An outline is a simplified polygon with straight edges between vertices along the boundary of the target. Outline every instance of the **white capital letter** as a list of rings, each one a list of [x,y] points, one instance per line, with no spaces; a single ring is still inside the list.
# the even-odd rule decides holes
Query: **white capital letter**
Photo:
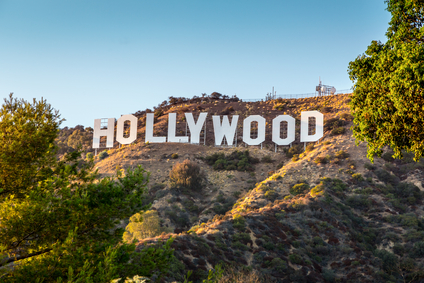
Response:
[[[205,122],[207,115],[206,111],[199,114],[199,115],[197,123],[194,122],[193,114],[191,113],[185,113],[186,120],[190,131],[190,143],[195,144],[201,143],[200,142],[200,133],[203,126]]]
[[[95,119],[94,121],[93,144],[93,148],[99,148],[100,144],[100,137],[103,136],[107,136],[106,148],[107,147],[111,148],[113,147],[114,133],[114,127],[115,119],[113,118],[108,118],[108,125],[107,129],[101,129],[101,119]]]
[[[238,115],[233,115],[232,121],[231,125],[229,122],[228,115],[224,115],[223,118],[222,125],[220,121],[220,116],[212,116],[213,120],[214,131],[215,139],[215,145],[217,146],[221,145],[223,139],[225,135],[228,145],[233,145],[234,138],[238,120]]]
[[[116,140],[121,144],[130,144],[137,139],[137,119],[134,115],[128,114],[129,115],[124,115],[119,118],[117,122],[117,135]],[[124,135],[124,125],[125,121],[129,121],[130,123],[130,133],[129,137],[125,138]]]
[[[244,120],[243,125],[243,142],[244,142],[249,145],[258,145],[265,141],[265,137],[266,119],[262,117],[259,115],[251,115]],[[258,124],[258,134],[257,138],[253,139],[250,137],[251,133],[251,123],[253,122],[257,122]]]
[[[306,111],[301,113],[301,142],[311,142],[318,141],[322,136],[323,138],[323,114],[317,111]],[[315,134],[313,135],[309,135],[308,131],[309,125],[309,119],[310,117],[314,117],[316,121],[315,126]]]
[[[146,142],[157,143],[162,143],[166,142],[166,137],[154,137],[153,134],[154,115],[154,113],[146,113],[146,133],[145,140]]]
[[[278,145],[288,145],[292,143],[295,139],[295,119],[292,117],[288,115],[280,115],[273,119],[272,126],[272,141]],[[281,124],[283,121],[287,122],[287,137],[283,140],[280,135]]]
[[[188,137],[186,136],[176,136],[176,113],[169,113],[168,116],[168,142],[178,142],[187,143],[188,141]]]

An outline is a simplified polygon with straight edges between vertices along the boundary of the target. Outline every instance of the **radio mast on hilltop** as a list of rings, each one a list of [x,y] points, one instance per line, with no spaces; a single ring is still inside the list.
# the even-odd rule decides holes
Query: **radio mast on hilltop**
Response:
[[[323,85],[319,76],[319,84],[320,85],[316,86],[316,92],[318,92],[318,96],[331,95],[335,94],[336,90],[335,86]]]

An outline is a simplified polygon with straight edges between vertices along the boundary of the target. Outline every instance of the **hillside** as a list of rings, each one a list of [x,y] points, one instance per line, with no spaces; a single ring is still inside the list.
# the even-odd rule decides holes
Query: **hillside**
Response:
[[[278,147],[276,153],[267,129],[266,141],[263,146],[245,146],[242,142],[242,128],[238,127],[238,147],[213,147],[213,129],[210,119],[208,121],[205,145],[175,144],[144,144],[145,111],[136,113],[139,119],[138,140],[135,144],[109,150],[106,159],[95,158],[101,176],[109,176],[117,170],[141,165],[150,172],[149,199],[169,232],[157,237],[139,240],[138,250],[173,236],[176,260],[166,278],[165,282],[182,281],[188,270],[194,270],[190,280],[197,282],[207,275],[207,271],[220,263],[230,266],[244,266],[236,274],[260,278],[258,282],[422,282],[424,278],[424,183],[424,161],[416,163],[407,152],[403,160],[393,160],[389,149],[371,165],[366,156],[366,144],[362,143],[357,146],[350,130],[352,123],[348,105],[349,95],[336,95],[327,97],[256,102],[222,100],[186,101],[169,105],[165,104],[155,109],[155,135],[166,135],[168,113],[178,113],[177,133],[185,135],[184,112],[198,113],[202,111],[217,115],[240,115],[239,121],[249,115],[259,114],[267,119],[267,128],[276,115],[287,114],[299,119],[301,111],[318,110],[324,114],[325,132],[319,143],[300,144],[297,126],[295,143],[290,147]],[[169,173],[174,165],[187,159],[197,163],[206,175],[206,183],[197,191],[176,189],[169,181]],[[236,150],[241,151],[249,150],[249,154],[259,162],[252,167],[254,171],[216,170],[208,163],[208,157],[221,152],[228,156]],[[237,282],[250,282],[247,278]]]

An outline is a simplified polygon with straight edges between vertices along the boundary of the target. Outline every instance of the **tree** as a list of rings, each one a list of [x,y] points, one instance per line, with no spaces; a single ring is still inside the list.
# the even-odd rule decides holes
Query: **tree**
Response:
[[[200,168],[198,164],[192,161],[186,159],[183,162],[175,164],[169,174],[169,176],[172,187],[177,188],[183,188],[188,189],[194,191],[201,191],[202,187],[205,177],[204,172]]]
[[[350,62],[348,71],[350,78],[354,83],[354,90],[350,104],[354,117],[353,133],[357,141],[366,141],[368,145],[368,157],[372,162],[375,155],[381,156],[383,147],[388,145],[393,149],[395,158],[402,158],[402,150],[415,153],[415,162],[423,156],[424,146],[424,48],[423,44],[424,36],[424,3],[420,0],[387,0],[388,10],[392,16],[386,35],[387,43],[373,41],[364,54],[358,57],[354,61]]]
[[[134,247],[120,244],[124,230],[115,228],[119,220],[127,218],[139,211],[147,210],[150,205],[142,205],[149,174],[141,167],[126,171],[125,175],[117,175],[116,177],[99,179],[97,171],[93,171],[93,159],[86,161],[81,159],[81,151],[68,154],[61,160],[57,160],[55,156],[56,149],[54,142],[61,121],[60,116],[44,99],[31,103],[13,98],[11,94],[0,109],[0,280],[11,282],[55,282],[62,279],[76,282],[78,278],[90,278],[91,282],[104,282],[119,276],[120,264],[125,265]],[[158,256],[168,259],[173,255],[169,245]],[[160,267],[153,264],[154,268]]]
[[[137,213],[130,217],[130,221],[126,228],[124,233],[123,238],[125,242],[130,243],[134,240],[140,240],[161,235],[162,232],[171,232],[164,227],[161,227],[160,223],[160,219],[157,210],[148,210],[148,211]]]

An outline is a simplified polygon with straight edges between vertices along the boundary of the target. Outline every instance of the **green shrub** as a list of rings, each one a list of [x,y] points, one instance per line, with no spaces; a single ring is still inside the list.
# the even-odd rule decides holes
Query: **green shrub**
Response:
[[[203,171],[202,173],[198,164],[189,160],[185,160],[181,163],[175,164],[170,172],[169,176],[172,187],[176,188],[180,187],[192,190],[201,191],[202,187],[205,177]]]
[[[289,261],[295,264],[299,264],[303,261],[302,260],[301,256],[300,256],[296,254],[290,254],[288,257]]]
[[[326,131],[336,129],[336,128],[344,126],[345,122],[344,121],[339,119],[340,118],[333,118],[326,120],[324,127],[325,132]]]
[[[88,152],[86,155],[86,159],[89,160],[93,158],[93,153],[92,152]]]
[[[291,160],[294,162],[298,161],[299,159],[299,155],[298,154],[294,154]]]
[[[366,209],[370,207],[371,203],[371,201],[368,197],[361,195],[353,195],[355,196],[351,196],[346,199],[346,204],[354,208],[362,209]]]
[[[383,169],[378,169],[374,171],[374,173],[378,178],[381,181],[385,183],[388,183],[392,185],[396,185],[399,183],[400,179],[396,176],[391,174],[385,170]]]
[[[315,158],[314,161],[316,164],[326,164],[327,162],[327,161],[326,157],[320,156],[319,156]]]
[[[277,258],[272,259],[271,264],[272,267],[273,265],[273,269],[278,272],[284,272],[287,268],[287,263],[283,260],[281,258],[275,257]]]
[[[370,163],[365,163],[364,166],[364,168],[369,169],[367,170],[373,171],[377,168],[376,166]]]
[[[278,103],[274,105],[273,108],[280,111],[283,111],[286,103]]]
[[[199,207],[192,201],[187,199],[182,202],[183,205],[188,211],[196,213],[199,212]]]
[[[389,271],[395,269],[398,262],[398,260],[397,256],[392,253],[385,250],[375,250],[374,255],[375,253],[375,256],[381,259],[383,264],[383,269],[386,269],[384,270]]]
[[[294,195],[302,194],[309,189],[309,185],[305,183],[295,184],[290,190],[290,192],[293,196]]]
[[[249,151],[248,150],[244,151],[235,151],[228,155],[226,155],[223,153],[215,153],[209,156],[205,157],[206,164],[213,166],[213,170],[227,170],[250,171],[254,171],[253,165],[259,162],[258,158],[251,157]]]
[[[393,152],[386,152],[382,154],[381,158],[388,162],[390,162],[394,161],[394,158],[391,156],[393,156]]]
[[[324,269],[322,275],[324,279],[325,280],[329,282],[335,282],[335,278],[336,279],[334,271],[333,271],[329,269]]]
[[[271,157],[270,155],[265,155],[262,159],[261,161],[264,163],[270,163],[274,162]]]
[[[333,129],[330,134],[330,135],[335,136],[333,135],[338,135],[345,134],[346,130],[344,127],[338,127],[334,129]]]
[[[421,242],[416,242],[413,247],[412,252],[413,256],[416,257],[424,257],[424,241],[419,241]]]
[[[164,113],[162,109],[158,109],[154,112],[154,116],[157,118],[163,115]]]
[[[270,242],[271,241],[266,241],[263,245],[264,248],[268,250],[274,250],[275,248],[275,247],[274,243]]]
[[[354,179],[357,183],[358,182],[364,181],[364,179],[360,173],[356,173],[352,175],[353,181]]]
[[[264,194],[265,198],[266,198],[270,200],[272,200],[276,198],[277,194],[275,190],[269,190]]]
[[[170,230],[164,227],[161,227],[160,223],[160,219],[157,210],[149,210],[142,213],[137,213],[130,217],[130,223],[126,226],[125,231],[123,235],[123,240],[128,243],[132,243],[133,240],[141,240],[147,238],[158,236],[163,232],[170,232]]]
[[[172,159],[177,159],[179,157],[178,153],[173,153],[171,156]]]
[[[322,194],[323,194],[325,186],[323,185],[325,184],[320,183],[320,184],[316,186],[312,189],[310,193],[311,193],[312,196],[316,196]]]
[[[404,246],[400,245],[402,244],[395,243],[393,247],[393,252],[398,255],[402,256],[404,254],[405,250]]]
[[[354,119],[353,115],[352,115],[349,113],[343,113],[340,115],[340,119],[341,118],[346,121],[353,121],[353,117]]]
[[[238,214],[235,214],[233,217],[233,227],[240,230],[243,230],[245,226],[245,221],[244,217]]]
[[[286,152],[286,156],[289,158],[292,158],[295,154],[299,154],[303,152],[303,146],[300,144],[294,144],[296,145],[292,145]]]
[[[350,155],[349,153],[343,150],[339,150],[341,151],[338,151],[335,155],[336,158],[341,159],[345,159],[349,157]]]
[[[105,151],[100,152],[98,156],[100,160],[102,160],[109,156],[108,152],[106,151],[108,150],[103,150]]]
[[[240,250],[245,251],[249,249],[247,246],[242,243],[238,241],[236,241],[232,243],[232,247],[234,247],[236,249]]]

